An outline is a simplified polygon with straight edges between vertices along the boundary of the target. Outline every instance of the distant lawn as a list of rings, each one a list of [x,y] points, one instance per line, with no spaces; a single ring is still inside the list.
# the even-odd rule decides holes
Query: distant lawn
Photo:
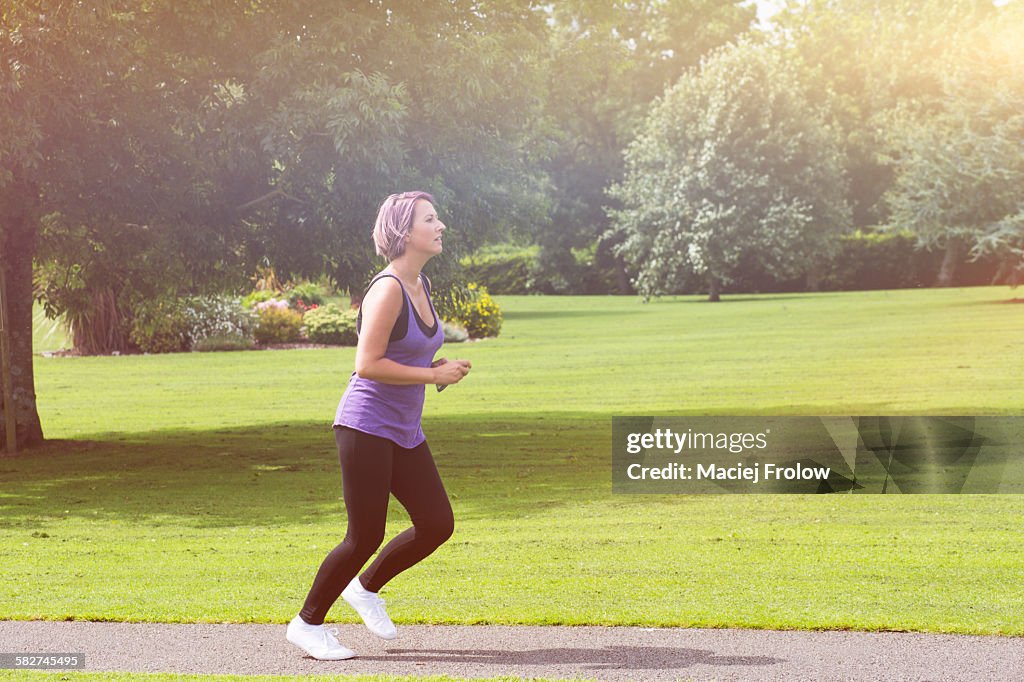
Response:
[[[71,348],[71,344],[61,319],[53,320],[46,317],[42,305],[35,303],[33,307],[33,352],[37,353]]]
[[[1024,551],[1019,540],[1024,499],[1007,495],[836,496],[614,495],[610,492],[610,418],[618,414],[957,414],[1019,414],[1024,403],[1024,305],[1002,303],[1015,295],[1005,286],[959,289],[727,297],[720,305],[684,296],[641,304],[633,297],[496,297],[506,314],[501,337],[443,348],[443,355],[473,359],[474,370],[464,382],[440,394],[428,389],[424,427],[456,509],[456,535],[434,555],[384,588],[392,616],[400,623],[552,623],[879,629],[1024,634],[1024,593],[1008,587],[1024,583]],[[45,434],[59,440],[33,456],[0,461],[0,544],[6,579],[0,586],[0,618],[286,622],[298,611],[320,559],[345,535],[340,479],[330,423],[353,364],[354,349],[36,359],[37,390]],[[409,521],[395,501],[389,519],[389,538]],[[339,603],[328,619],[355,623],[354,614]]]

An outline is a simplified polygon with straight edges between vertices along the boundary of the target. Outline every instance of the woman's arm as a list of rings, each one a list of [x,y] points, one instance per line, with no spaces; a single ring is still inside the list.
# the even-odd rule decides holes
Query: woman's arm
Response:
[[[367,293],[361,304],[362,322],[356,350],[355,369],[359,377],[389,384],[423,384],[436,383],[435,368],[423,368],[404,365],[384,357],[391,332],[404,304],[404,298],[400,284],[393,277],[383,277]]]

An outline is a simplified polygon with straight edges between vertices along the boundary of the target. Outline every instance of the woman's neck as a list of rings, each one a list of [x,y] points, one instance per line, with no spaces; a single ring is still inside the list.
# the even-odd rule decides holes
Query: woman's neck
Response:
[[[420,277],[421,267],[413,263],[392,261],[386,269],[397,275],[407,288],[417,288],[420,283]]]

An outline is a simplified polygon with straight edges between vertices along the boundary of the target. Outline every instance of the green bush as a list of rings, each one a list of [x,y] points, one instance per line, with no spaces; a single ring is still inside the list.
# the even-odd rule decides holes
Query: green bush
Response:
[[[464,269],[468,280],[476,282],[497,294],[523,294],[536,293],[537,289],[534,282],[537,270],[539,246],[520,246],[509,244],[499,244],[481,248],[475,253],[460,260],[460,264]]]
[[[459,260],[468,281],[476,282],[494,294],[606,294],[619,293],[617,266],[609,247],[600,248],[599,240],[595,240],[585,247],[568,249],[552,248],[545,250],[537,245],[524,246],[506,243],[486,246]]]
[[[131,342],[147,353],[179,352],[188,350],[190,344],[189,337],[190,324],[186,315],[184,302],[170,298],[161,298],[141,302],[133,309],[133,320],[130,335]]]
[[[251,292],[242,299],[241,302],[242,306],[249,309],[253,309],[259,303],[274,299],[278,296],[278,292],[270,289],[259,289]]]
[[[224,334],[222,335],[213,335],[207,336],[198,341],[193,345],[192,350],[201,352],[249,350],[253,347],[252,340],[233,334]]]
[[[303,321],[302,314],[287,307],[284,301],[270,300],[257,305],[259,321],[254,334],[256,341],[263,344],[294,342],[300,340]]]
[[[601,245],[600,240],[595,240],[586,247],[581,249],[571,249],[575,264],[572,271],[573,285],[571,293],[585,295],[603,295],[624,293],[620,288],[618,269],[615,257],[607,243]]]
[[[253,311],[245,308],[239,300],[224,296],[197,296],[187,299],[185,313],[190,325],[189,334],[191,346],[196,349],[197,344],[209,337],[234,338],[239,345],[251,346],[254,338],[254,331],[258,322],[258,315]]]
[[[319,306],[324,303],[325,297],[323,289],[319,284],[311,282],[304,282],[295,285],[286,291],[284,295],[290,306],[301,311],[309,310],[311,306]]]
[[[486,288],[474,283],[468,283],[466,294],[454,307],[452,319],[462,325],[472,338],[480,338],[498,335],[502,324],[502,315],[499,307],[490,296]]]
[[[356,327],[357,310],[344,310],[333,304],[327,304],[308,311],[303,317],[303,321],[308,338],[315,343],[355,346],[357,342]]]
[[[842,290],[895,289],[930,285],[938,264],[936,255],[916,249],[916,238],[910,233],[876,232],[865,232],[858,230],[851,235],[843,236],[840,240],[841,247],[822,278],[821,288],[827,290],[835,289]],[[937,254],[939,260],[943,254]],[[929,261],[935,261],[934,267]]]

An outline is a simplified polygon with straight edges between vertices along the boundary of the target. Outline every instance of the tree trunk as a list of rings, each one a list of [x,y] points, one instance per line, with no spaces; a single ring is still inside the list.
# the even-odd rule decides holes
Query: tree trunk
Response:
[[[708,302],[716,302],[720,301],[720,285],[719,278],[709,271],[708,277],[709,295]]]
[[[957,266],[961,258],[961,254],[963,246],[962,242],[959,237],[950,237],[947,241],[945,253],[936,281],[936,287],[947,287],[952,286]]]
[[[0,214],[0,266],[6,271],[7,330],[11,362],[11,380],[16,421],[16,440],[19,450],[41,444],[43,437],[35,396],[32,348],[32,304],[32,266],[35,253],[38,218],[32,208],[38,197],[37,190],[32,184],[15,183],[8,186],[0,200],[8,206]],[[0,417],[0,444],[6,441],[5,421]]]
[[[621,256],[615,256],[615,269],[619,293],[625,295],[633,293],[633,289],[629,279],[624,260]]]
[[[990,285],[996,285],[1001,283],[1004,278],[1008,278],[1012,266],[1011,262],[1008,258],[1004,258],[1000,263],[996,272],[990,281]]]
[[[997,271],[990,282],[990,285],[1005,284],[1013,288],[1019,285],[1022,280],[1021,274],[1024,274],[1024,262],[1008,256],[1001,261]]]

